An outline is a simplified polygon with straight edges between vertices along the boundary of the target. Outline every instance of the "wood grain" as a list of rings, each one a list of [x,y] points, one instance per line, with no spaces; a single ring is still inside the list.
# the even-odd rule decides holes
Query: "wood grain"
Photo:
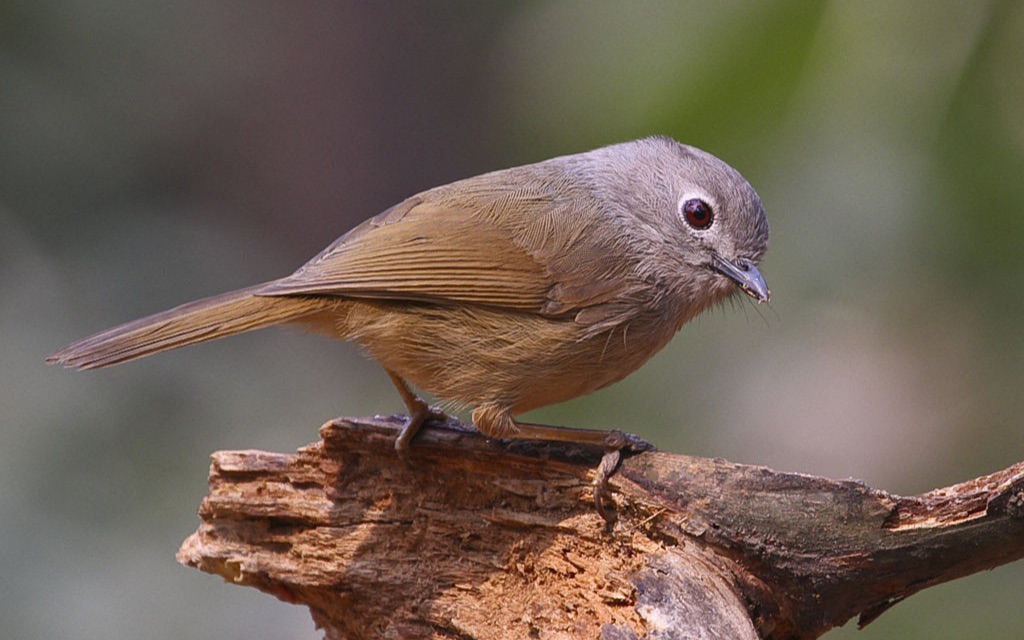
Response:
[[[292,454],[240,451],[213,454],[209,493],[200,507],[201,526],[179,550],[178,561],[307,607],[328,638],[622,638],[702,637],[741,640],[759,638],[814,638],[858,615],[865,624],[894,604],[923,588],[1024,557],[1024,462],[986,477],[913,497],[896,496],[852,481],[838,481],[709,459],[654,452],[627,459],[614,480],[621,518],[610,532],[593,509],[589,482],[601,451],[577,445],[493,441],[455,423],[426,429],[414,444],[412,465],[403,464],[394,454],[393,441],[402,421],[398,417],[342,418],[323,425],[320,440]]]

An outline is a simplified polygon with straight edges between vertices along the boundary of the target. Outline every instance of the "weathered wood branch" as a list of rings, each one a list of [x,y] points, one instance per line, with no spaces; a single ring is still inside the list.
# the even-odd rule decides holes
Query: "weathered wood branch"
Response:
[[[627,459],[613,480],[622,517],[610,532],[593,509],[589,479],[602,452],[571,445],[492,441],[457,425],[428,428],[417,439],[411,466],[399,461],[392,446],[400,422],[397,418],[343,419],[324,424],[320,441],[289,455],[251,451],[214,453],[209,492],[200,509],[202,524],[180,549],[179,561],[308,607],[328,638],[587,638],[624,639],[682,637],[744,639],[814,638],[857,615],[864,625],[897,602],[926,587],[1024,557],[1024,462],[982,478],[913,497],[894,496],[853,481],[837,481],[708,459],[654,452]]]

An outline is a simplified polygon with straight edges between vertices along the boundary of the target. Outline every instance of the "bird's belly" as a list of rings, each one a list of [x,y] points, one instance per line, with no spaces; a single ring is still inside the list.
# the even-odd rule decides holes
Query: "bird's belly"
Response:
[[[350,302],[338,316],[339,336],[359,342],[380,364],[430,393],[463,407],[491,403],[509,407],[514,414],[577,397],[618,381],[642,365],[672,337],[676,323],[641,319],[626,325],[584,340],[585,328],[570,320],[555,320],[532,314],[458,305],[437,305],[369,300]]]

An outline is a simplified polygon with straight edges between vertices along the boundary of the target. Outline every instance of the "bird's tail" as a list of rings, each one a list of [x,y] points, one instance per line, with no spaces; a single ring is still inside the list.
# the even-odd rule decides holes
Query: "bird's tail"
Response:
[[[298,297],[261,297],[254,294],[265,285],[258,285],[192,302],[115,327],[75,342],[55,352],[47,358],[47,362],[77,369],[92,369],[106,367],[186,345],[203,342],[285,322],[299,319],[322,310],[322,304],[314,299]]]

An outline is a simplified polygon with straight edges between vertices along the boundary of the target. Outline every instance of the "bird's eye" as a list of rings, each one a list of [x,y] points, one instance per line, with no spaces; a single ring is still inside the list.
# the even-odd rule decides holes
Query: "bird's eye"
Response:
[[[685,201],[682,206],[682,215],[687,224],[693,228],[699,230],[703,230],[708,228],[712,225],[714,218],[714,214],[710,205],[702,199],[694,198]]]

